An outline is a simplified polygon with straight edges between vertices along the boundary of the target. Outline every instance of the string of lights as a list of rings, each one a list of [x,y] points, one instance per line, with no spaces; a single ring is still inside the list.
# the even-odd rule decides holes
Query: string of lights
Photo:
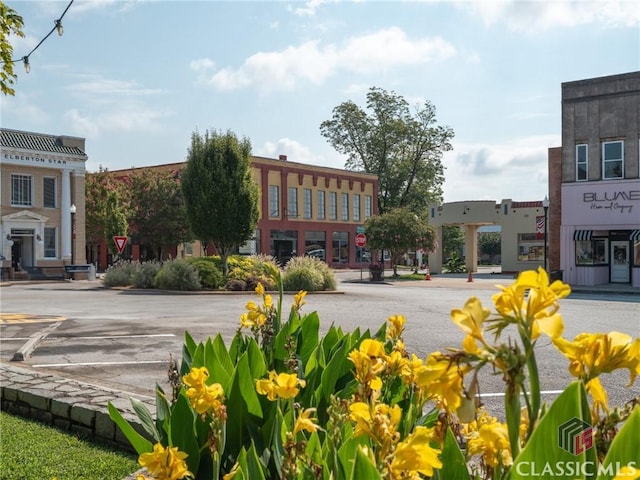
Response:
[[[71,0],[61,15],[58,19],[54,21],[54,26],[30,52],[24,56],[13,59],[9,62],[14,63],[21,61],[23,62],[26,73],[30,73],[30,65],[29,58],[49,37],[54,31],[57,31],[58,35],[62,36],[64,31],[62,23],[62,20],[74,1],[75,0]]]

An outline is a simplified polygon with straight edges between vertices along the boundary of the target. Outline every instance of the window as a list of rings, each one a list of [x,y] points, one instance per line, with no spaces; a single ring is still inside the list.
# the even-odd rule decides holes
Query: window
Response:
[[[538,262],[540,263],[544,261],[544,240],[539,240],[535,233],[525,233],[521,234],[518,234],[518,261],[523,262]]]
[[[279,206],[279,186],[275,185],[269,185],[269,217],[280,217]]]
[[[50,227],[44,227],[44,258],[57,258],[57,250],[56,239],[57,237],[56,232],[56,228]]]
[[[303,189],[303,206],[304,210],[303,215],[305,219],[312,219],[312,189]]]
[[[576,261],[576,265],[599,265],[608,263],[608,256],[607,239],[593,239],[591,240],[579,240],[575,242]]]
[[[291,218],[298,218],[298,205],[297,188],[293,187],[288,187],[288,207],[287,216]]]
[[[43,208],[56,208],[56,177],[43,177]]]
[[[308,256],[315,257],[323,261],[326,261],[326,248],[325,231],[304,231],[305,243],[305,249],[304,254]]]
[[[330,211],[329,216],[330,220],[337,220],[337,193],[335,192],[330,192],[329,199],[329,209]]]
[[[333,237],[333,244],[332,263],[348,263],[349,245],[349,232],[333,232],[332,239]]]
[[[349,219],[349,197],[347,193],[342,193],[341,196],[342,206],[341,213],[341,217],[343,221],[348,221]]]
[[[586,144],[577,144],[576,147],[576,181],[584,181],[588,180],[588,149]]]
[[[356,221],[360,221],[360,195],[356,193],[353,197],[353,220]]]
[[[371,218],[372,214],[372,196],[366,194],[365,199],[365,206],[364,211],[365,219]]]
[[[11,174],[11,205],[16,206],[29,207],[33,206],[32,199],[32,175]]]
[[[614,141],[612,142],[603,142],[602,147],[602,152],[603,164],[602,168],[603,172],[603,179],[609,179],[622,178],[624,177],[623,158],[623,141]]]
[[[324,220],[326,216],[325,207],[325,191],[318,191],[317,194],[317,207],[318,211],[317,216],[318,220]]]
[[[183,245],[184,250],[184,254],[188,256],[192,256],[193,254],[193,243],[191,242],[184,242]]]

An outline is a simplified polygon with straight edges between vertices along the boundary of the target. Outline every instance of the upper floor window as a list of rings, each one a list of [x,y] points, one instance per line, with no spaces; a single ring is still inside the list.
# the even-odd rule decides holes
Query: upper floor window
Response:
[[[342,208],[341,217],[343,221],[348,221],[349,219],[349,196],[346,192],[341,194]]]
[[[275,185],[269,185],[269,217],[280,217],[279,208],[279,186]]]
[[[298,207],[297,188],[293,187],[288,187],[288,209],[287,216],[293,218],[298,218]]]
[[[31,175],[11,174],[11,205],[14,206],[29,207],[33,206],[32,177]]]
[[[624,174],[623,141],[614,141],[610,142],[603,142],[602,147],[602,155],[603,163],[602,167],[603,175],[603,179],[610,179],[623,178]]]
[[[329,219],[332,220],[337,220],[337,192],[328,192],[330,193],[329,198]]]
[[[57,242],[56,227],[44,227],[44,258],[57,258]]]
[[[305,219],[312,219],[312,189],[303,189],[303,207],[304,211],[303,214]]]
[[[43,177],[43,208],[56,208],[56,177]]]
[[[584,144],[577,144],[576,147],[576,181],[584,181],[588,180],[588,145]]]
[[[372,215],[372,196],[366,194],[365,199],[364,214],[366,219],[370,218]]]
[[[317,190],[317,211],[318,209],[317,218],[320,220],[324,220],[326,215],[325,208],[325,202],[326,192],[324,191],[319,190],[318,192]]]
[[[360,204],[360,195],[356,193],[353,197],[353,220],[356,221],[360,221],[360,212],[361,207]]]

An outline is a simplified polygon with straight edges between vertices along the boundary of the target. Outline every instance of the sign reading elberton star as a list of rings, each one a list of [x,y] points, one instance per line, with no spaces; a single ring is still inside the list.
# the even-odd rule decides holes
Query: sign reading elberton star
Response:
[[[127,241],[127,237],[125,236],[114,236],[113,239],[114,241],[119,254],[122,254],[126,245]]]

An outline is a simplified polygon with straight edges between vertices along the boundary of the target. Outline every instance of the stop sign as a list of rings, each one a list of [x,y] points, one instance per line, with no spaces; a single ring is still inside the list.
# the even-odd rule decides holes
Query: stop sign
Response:
[[[366,235],[362,233],[358,233],[355,237],[355,245],[360,248],[365,246],[366,244]]]

